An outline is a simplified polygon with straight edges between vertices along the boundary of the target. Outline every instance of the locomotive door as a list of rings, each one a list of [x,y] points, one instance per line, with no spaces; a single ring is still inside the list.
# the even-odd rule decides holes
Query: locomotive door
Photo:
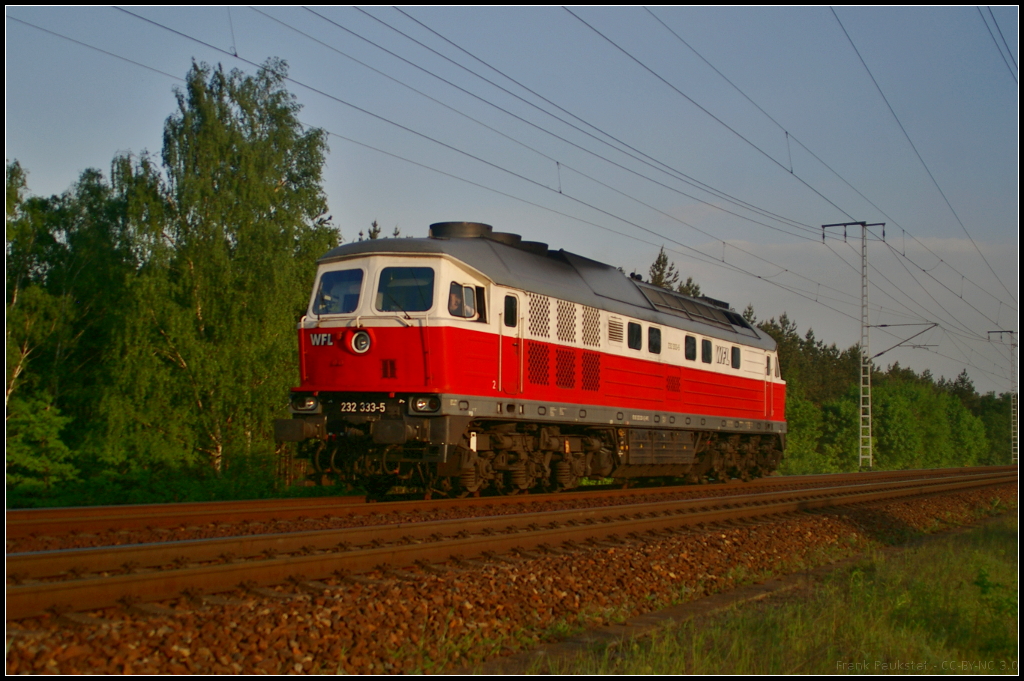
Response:
[[[520,308],[518,296],[513,294],[505,294],[503,309],[499,316],[499,336],[497,388],[500,393],[511,395],[519,395],[522,391],[522,351],[523,345],[521,321],[519,315]]]
[[[769,354],[766,358],[766,370],[764,380],[764,417],[771,418],[774,411],[773,395],[774,393],[773,384],[771,380],[772,364],[772,359]]]

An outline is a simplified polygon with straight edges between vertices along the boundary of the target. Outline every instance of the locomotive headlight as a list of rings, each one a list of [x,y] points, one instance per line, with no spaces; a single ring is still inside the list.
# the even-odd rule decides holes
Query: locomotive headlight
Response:
[[[292,398],[291,404],[294,411],[315,411],[319,406],[319,402],[316,396],[310,395],[297,395]]]
[[[413,411],[423,413],[437,412],[440,408],[440,399],[434,396],[423,396],[419,397],[416,397],[411,400],[411,406]]]
[[[350,342],[350,346],[353,351],[358,354],[364,354],[370,349],[371,341],[369,334],[365,331],[358,331],[352,335]]]

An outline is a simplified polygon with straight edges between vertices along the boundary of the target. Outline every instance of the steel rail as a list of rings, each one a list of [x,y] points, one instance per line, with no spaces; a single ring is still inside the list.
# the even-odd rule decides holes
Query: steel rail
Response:
[[[807,489],[790,491],[644,503],[614,506],[528,513],[506,516],[488,516],[370,526],[241,536],[117,546],[44,551],[9,554],[6,561],[7,574],[19,581],[61,576],[146,570],[176,564],[222,561],[225,555],[234,560],[250,560],[271,554],[334,549],[340,545],[353,546],[385,542],[425,540],[435,536],[495,531],[500,524],[502,531],[519,530],[543,523],[591,522],[616,516],[688,512],[710,507],[732,507],[763,503],[766,498],[778,501],[815,498],[872,489],[891,489],[914,484],[915,480]],[[985,479],[985,475],[971,479]]]
[[[783,502],[774,494],[677,501],[674,509],[667,506],[670,502],[640,505],[644,510],[642,517],[626,517],[619,508],[588,509],[591,515],[569,525],[567,513],[581,513],[577,510],[541,515],[550,523],[555,515],[564,521],[553,527],[524,529],[530,522],[505,529],[510,533],[478,534],[419,543],[412,537],[402,544],[318,553],[316,548],[306,555],[185,567],[180,569],[144,571],[120,575],[7,586],[7,620],[38,616],[52,607],[67,604],[78,611],[112,606],[125,599],[144,601],[165,600],[179,596],[184,590],[200,588],[209,593],[233,590],[243,583],[262,585],[281,583],[296,576],[309,579],[323,578],[337,571],[360,572],[385,564],[398,569],[421,561],[440,562],[457,555],[473,555],[488,551],[500,552],[563,542],[597,540],[617,535],[781,514],[922,495],[931,495],[1016,482],[1016,471],[948,480],[931,478],[785,493]],[[511,525],[523,516],[502,516],[485,519],[493,525]],[[465,520],[436,522],[468,532]],[[401,528],[410,533],[425,525],[438,526],[434,523],[414,523]],[[381,536],[382,528],[353,528]]]
[[[739,489],[758,490],[766,487],[814,485],[823,482],[841,482],[852,479],[862,480],[900,479],[927,476],[941,477],[967,475],[981,471],[1017,470],[1013,467],[974,467],[907,471],[877,471],[864,473],[799,476],[774,476],[745,483],[737,482],[711,486],[687,486],[614,490],[578,490],[569,495],[561,493],[421,501],[401,501],[369,503],[362,497],[320,497],[316,498],[207,502],[89,507],[67,507],[52,509],[20,509],[6,511],[6,537],[12,539],[36,535],[63,536],[71,533],[173,527],[214,523],[227,524],[247,521],[292,520],[305,517],[344,516],[394,513],[414,509],[427,511],[490,505],[522,505],[577,498],[609,497],[620,498],[644,494],[666,494],[693,491]]]

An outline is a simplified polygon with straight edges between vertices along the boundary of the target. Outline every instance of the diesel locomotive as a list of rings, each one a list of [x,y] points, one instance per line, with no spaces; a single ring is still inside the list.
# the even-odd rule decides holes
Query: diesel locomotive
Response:
[[[724,303],[707,297],[694,298],[629,277],[614,267],[477,223],[447,222],[430,225],[429,237],[368,240],[338,246],[321,257],[308,308],[298,325],[300,383],[291,393],[291,418],[275,421],[275,438],[296,444],[318,473],[381,492],[397,488],[431,496],[571,489],[588,478],[627,482],[631,479],[668,478],[697,482],[749,479],[771,473],[781,460],[786,435],[785,394],[775,342]]]

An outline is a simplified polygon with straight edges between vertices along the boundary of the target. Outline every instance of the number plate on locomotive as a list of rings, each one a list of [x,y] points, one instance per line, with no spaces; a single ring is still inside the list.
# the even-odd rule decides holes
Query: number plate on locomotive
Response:
[[[339,410],[344,413],[383,413],[385,410],[386,403],[382,401],[380,402],[341,402],[339,405]]]

